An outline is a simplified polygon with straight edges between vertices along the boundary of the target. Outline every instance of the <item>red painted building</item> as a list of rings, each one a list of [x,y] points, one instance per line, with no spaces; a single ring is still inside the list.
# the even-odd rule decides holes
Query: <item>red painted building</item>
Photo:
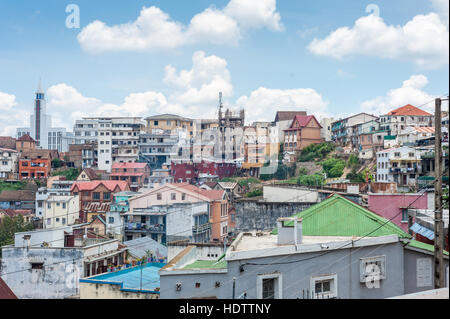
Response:
[[[40,158],[42,159],[36,158],[38,159],[19,159],[19,180],[28,179],[37,179],[46,178],[49,176],[51,169],[51,160],[47,158]]]
[[[236,164],[228,163],[223,163],[207,162],[203,161],[200,163],[185,163],[179,164],[171,163],[171,174],[174,178],[174,182],[178,183],[187,182],[197,182],[201,174],[209,175],[213,175],[218,176],[219,179],[233,176],[236,171]]]
[[[147,163],[113,163],[111,172],[110,176],[110,180],[121,181],[127,181],[132,191],[136,191],[140,188],[142,188],[144,184],[148,183],[148,179],[150,175],[150,169]]]
[[[408,233],[408,209],[428,209],[428,198],[426,193],[425,195],[419,194],[391,194],[369,193],[368,198],[368,207],[370,210],[383,217],[390,220],[392,217],[392,222],[394,223]]]

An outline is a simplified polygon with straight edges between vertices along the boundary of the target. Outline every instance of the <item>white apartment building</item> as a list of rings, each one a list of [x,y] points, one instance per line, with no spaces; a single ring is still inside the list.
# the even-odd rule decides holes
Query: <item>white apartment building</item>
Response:
[[[113,162],[126,163],[136,162],[139,158],[139,135],[144,126],[144,123],[140,117],[114,117],[110,118],[98,118],[98,169],[110,172]]]
[[[323,138],[325,142],[329,142],[332,140],[331,125],[334,120],[334,118],[322,118],[320,121],[320,125],[322,126],[321,133],[321,138]]]
[[[377,152],[377,169],[376,182],[393,182],[397,183],[399,187],[405,186],[406,187],[415,187],[418,178],[421,171],[421,158],[420,153],[413,148],[404,146],[405,147],[391,148]]]
[[[434,118],[433,114],[431,114],[418,108],[408,104],[402,107],[396,109],[392,111],[385,115],[380,116],[380,128],[389,132],[389,136],[390,135],[398,136],[400,132],[404,130],[408,127],[434,127]]]
[[[68,181],[62,180],[64,181],[53,181],[51,188],[44,187],[40,187],[36,193],[35,206],[35,216],[41,219],[44,217],[45,213],[46,202],[50,196],[70,196],[70,188],[74,181]]]
[[[51,195],[44,203],[44,209],[43,224],[45,229],[49,229],[74,225],[76,221],[79,217],[79,202],[79,196],[59,196]]]
[[[86,144],[93,143],[97,142],[98,130],[98,119],[92,119],[84,118],[81,120],[76,120],[74,127],[74,134],[75,144]]]
[[[13,179],[17,176],[18,166],[18,162],[19,154],[17,151],[9,149],[4,148],[0,148],[0,179]]]

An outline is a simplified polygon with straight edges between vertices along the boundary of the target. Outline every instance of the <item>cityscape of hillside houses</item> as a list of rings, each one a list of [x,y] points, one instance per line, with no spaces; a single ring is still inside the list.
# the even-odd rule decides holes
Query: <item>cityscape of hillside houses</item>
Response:
[[[236,111],[219,104],[216,119],[193,119],[171,114],[150,115],[146,118],[132,117],[81,118],[74,123],[73,132],[50,128],[51,116],[45,109],[45,93],[39,84],[29,128],[17,128],[17,136],[0,136],[1,163],[0,176],[1,285],[14,298],[125,298],[166,299],[189,298],[309,299],[318,298],[386,298],[423,292],[434,288],[433,274],[435,187],[435,116],[414,105],[395,106],[386,114],[357,114],[344,118],[319,118],[304,111],[274,110],[274,122],[245,122],[246,109]],[[448,287],[448,113],[443,111],[441,124],[445,230],[444,259]],[[293,271],[289,264],[308,260],[300,272]],[[344,267],[347,263],[355,264],[349,278]],[[351,251],[351,261],[343,257]],[[111,282],[119,282],[120,290]]]
[[[309,304],[314,316],[349,312],[350,304],[369,303],[358,315],[388,316],[383,302],[409,299],[412,305],[395,307],[416,317],[420,310],[434,313],[449,297],[449,38],[449,0],[320,0],[208,0],[188,1],[164,0],[102,1],[0,0],[0,303],[5,319],[9,302],[13,313],[47,313],[60,315],[74,309],[95,316],[122,316],[155,316],[160,313],[175,318],[278,317],[286,312],[304,315]],[[432,300],[432,308],[414,302]],[[60,302],[65,312],[53,311]]]

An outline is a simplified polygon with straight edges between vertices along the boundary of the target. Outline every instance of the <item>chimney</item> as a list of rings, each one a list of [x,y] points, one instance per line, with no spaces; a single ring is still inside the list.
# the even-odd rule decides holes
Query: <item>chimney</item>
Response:
[[[298,245],[302,243],[302,219],[295,217],[290,217],[288,218],[281,218],[277,219],[277,226],[278,230],[277,243],[279,245]],[[286,225],[287,222],[293,222],[293,225],[291,226]]]
[[[25,246],[28,250],[30,246],[30,243],[31,235],[27,234],[29,235],[24,235],[23,238],[25,242]]]

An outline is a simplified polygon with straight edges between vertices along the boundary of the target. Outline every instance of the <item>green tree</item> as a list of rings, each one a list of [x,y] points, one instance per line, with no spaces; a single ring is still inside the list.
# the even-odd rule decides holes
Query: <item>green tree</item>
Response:
[[[247,197],[251,198],[252,197],[262,196],[263,194],[263,190],[259,188],[260,189],[256,189],[247,193],[246,196]]]
[[[341,177],[343,173],[345,166],[345,162],[341,159],[334,158],[330,158],[320,163],[322,166],[328,178],[330,178]]]
[[[52,161],[52,167],[54,168],[58,168],[62,167],[62,161],[58,158],[54,158]]]
[[[1,219],[0,226],[0,247],[7,245],[10,245],[14,243],[14,234],[18,232],[30,231],[34,228],[30,223],[26,223],[22,215],[16,215],[12,217],[6,216]],[[1,255],[1,249],[0,252]]]

